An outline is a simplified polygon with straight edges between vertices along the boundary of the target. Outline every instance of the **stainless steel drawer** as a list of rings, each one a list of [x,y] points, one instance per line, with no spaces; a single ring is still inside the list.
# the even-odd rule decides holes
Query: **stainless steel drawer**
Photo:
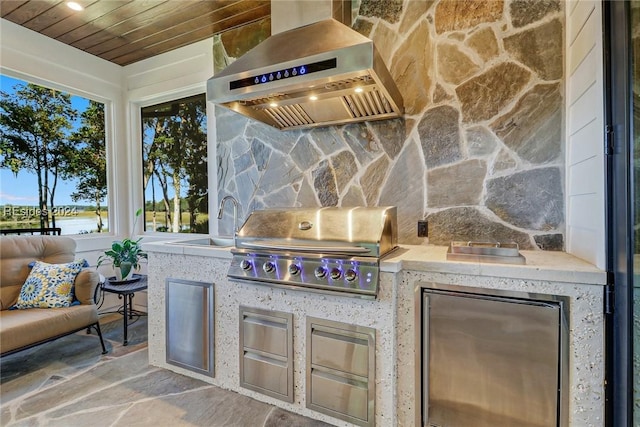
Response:
[[[293,402],[294,398],[293,393],[293,315],[289,313],[261,309],[249,307],[240,307],[239,318],[239,333],[240,383],[241,387],[247,388],[284,401]]]
[[[308,317],[306,330],[307,358],[306,387],[306,406],[310,409],[327,414],[360,426],[375,426],[375,329],[322,319]]]
[[[285,397],[288,395],[288,387],[289,383],[287,367],[287,363],[256,354],[246,352],[243,358],[243,370],[244,374],[243,378],[245,385],[249,385],[253,386],[257,389],[266,391],[278,394]]]
[[[337,417],[342,418],[346,415],[350,418],[355,418],[361,421],[367,422],[368,418],[368,406],[369,402],[368,395],[368,383],[363,381],[345,377],[314,369],[311,375],[311,404],[317,407],[324,408],[326,413],[332,414]],[[357,420],[350,420],[354,422]]]
[[[288,351],[287,346],[288,342],[287,329],[287,323],[286,319],[276,319],[273,317],[269,320],[263,316],[257,316],[252,313],[246,313],[243,322],[243,333],[244,331],[243,343],[244,347],[278,355],[283,357],[287,357]]]
[[[313,350],[312,354],[311,363],[317,365],[322,366],[365,377],[368,377],[368,367],[369,349],[367,340],[356,337],[357,335],[343,330],[339,331],[339,334],[322,329],[317,325],[312,334],[312,346]]]

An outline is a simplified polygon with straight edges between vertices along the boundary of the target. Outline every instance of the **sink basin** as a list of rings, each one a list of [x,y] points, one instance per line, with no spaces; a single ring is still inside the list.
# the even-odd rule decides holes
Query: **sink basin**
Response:
[[[179,241],[170,242],[170,244],[182,245],[197,246],[220,247],[230,247],[235,245],[233,237],[225,237],[217,236],[215,237],[211,237]]]

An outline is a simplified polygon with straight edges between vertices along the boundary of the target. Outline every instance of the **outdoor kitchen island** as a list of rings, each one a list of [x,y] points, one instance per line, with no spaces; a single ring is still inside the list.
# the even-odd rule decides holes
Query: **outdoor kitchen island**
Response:
[[[149,364],[184,374],[315,419],[343,427],[354,424],[308,408],[306,402],[306,390],[308,358],[307,335],[309,319],[323,319],[375,330],[375,426],[417,426],[420,415],[420,373],[416,368],[421,346],[416,346],[421,319],[416,318],[420,288],[430,283],[555,295],[568,297],[569,307],[567,417],[571,426],[603,426],[604,414],[604,330],[603,297],[605,273],[579,259],[562,252],[522,251],[526,265],[490,264],[446,260],[447,247],[401,245],[381,260],[380,285],[377,298],[373,300],[229,281],[227,275],[231,258],[230,248],[183,245],[172,243],[147,243],[144,248],[149,252],[148,278],[149,346]],[[293,376],[293,401],[289,402],[240,386],[240,307],[292,314]],[[210,307],[214,326],[212,330],[213,375],[167,362],[167,278],[212,285],[213,303]]]

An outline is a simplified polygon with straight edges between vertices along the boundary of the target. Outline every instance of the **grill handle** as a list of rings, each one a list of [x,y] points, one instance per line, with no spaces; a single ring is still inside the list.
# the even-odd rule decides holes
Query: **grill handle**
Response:
[[[369,253],[370,249],[358,246],[332,246],[310,245],[300,245],[282,244],[262,242],[242,242],[241,246],[246,248],[266,250],[284,250],[288,251],[311,252],[336,253],[361,254]]]

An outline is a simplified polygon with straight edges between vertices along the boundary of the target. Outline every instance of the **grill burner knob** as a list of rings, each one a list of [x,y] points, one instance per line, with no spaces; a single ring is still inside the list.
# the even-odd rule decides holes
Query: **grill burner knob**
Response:
[[[348,269],[345,274],[345,279],[350,282],[355,280],[357,277],[357,272],[352,269]]]
[[[296,275],[300,272],[300,268],[298,265],[294,264],[290,264],[288,270],[291,275]]]
[[[240,265],[241,269],[246,271],[251,269],[252,267],[252,263],[248,260],[245,259],[241,261]]]
[[[335,280],[340,279],[340,278],[342,275],[342,271],[338,268],[333,268],[330,273],[330,275],[331,279]]]
[[[317,278],[322,278],[326,276],[327,271],[324,266],[320,266],[315,269],[314,274]]]
[[[275,265],[273,262],[269,261],[268,261],[263,264],[263,269],[265,273],[269,273],[275,270]]]

